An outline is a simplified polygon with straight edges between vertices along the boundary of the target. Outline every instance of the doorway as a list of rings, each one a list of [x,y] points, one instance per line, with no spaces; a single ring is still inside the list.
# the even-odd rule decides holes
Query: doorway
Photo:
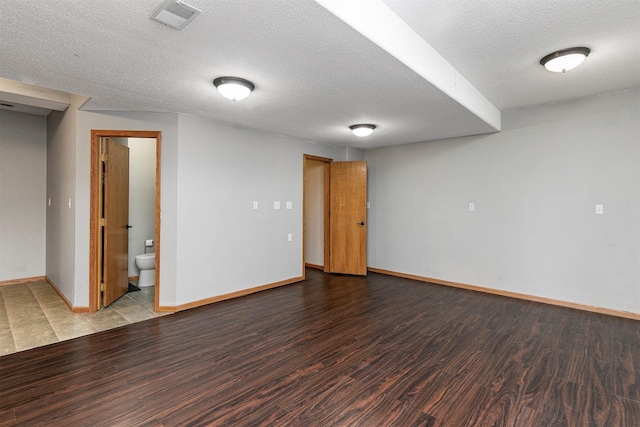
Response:
[[[91,206],[90,213],[90,260],[89,289],[90,307],[91,311],[97,311],[101,308],[103,291],[106,295],[104,276],[105,256],[112,256],[103,252],[106,235],[104,223],[108,223],[108,218],[105,219],[103,207],[110,208],[109,195],[103,192],[103,188],[105,175],[103,174],[104,156],[102,151],[103,141],[109,138],[117,139],[128,138],[146,138],[155,139],[155,226],[153,232],[154,236],[155,268],[154,299],[154,311],[158,311],[159,304],[160,282],[159,278],[160,266],[160,171],[161,149],[161,131],[128,131],[106,130],[93,130],[91,134],[91,181],[90,202]],[[129,263],[127,258],[126,267],[120,267],[127,272]],[[119,228],[130,228],[128,223],[124,226]],[[129,282],[125,273],[125,281]]]
[[[328,272],[330,257],[329,245],[330,237],[330,173],[331,159],[309,155],[305,155],[303,166],[303,257],[303,266],[322,270]]]
[[[355,161],[335,162],[331,159],[304,154],[303,164],[303,266],[321,269],[325,272],[358,275],[367,275],[367,196],[367,167],[365,161]]]

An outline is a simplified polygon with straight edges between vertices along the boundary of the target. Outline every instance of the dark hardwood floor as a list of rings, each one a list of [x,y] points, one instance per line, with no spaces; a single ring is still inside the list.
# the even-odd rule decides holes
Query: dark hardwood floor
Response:
[[[265,426],[640,426],[640,322],[407,280],[372,273],[366,278],[327,275],[310,269],[304,282],[10,355],[0,357],[0,425],[85,426],[198,426],[202,425]]]

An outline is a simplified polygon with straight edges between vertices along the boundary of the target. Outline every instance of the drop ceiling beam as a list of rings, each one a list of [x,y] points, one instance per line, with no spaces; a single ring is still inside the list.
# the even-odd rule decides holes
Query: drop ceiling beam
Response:
[[[20,104],[49,110],[62,111],[66,110],[70,104],[70,94],[42,87],[34,86],[3,78],[0,78],[0,101],[11,104]]]
[[[380,0],[370,0],[353,2],[341,0],[314,0],[320,5],[401,62],[452,99],[464,107],[497,131],[501,130],[501,112],[492,104],[467,80],[435,50],[385,4]]]

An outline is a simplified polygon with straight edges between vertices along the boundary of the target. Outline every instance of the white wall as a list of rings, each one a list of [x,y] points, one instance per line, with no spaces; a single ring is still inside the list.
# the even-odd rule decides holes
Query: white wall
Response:
[[[177,304],[182,304],[302,276],[302,219],[303,153],[333,158],[335,149],[288,138],[234,127],[187,115],[179,115],[178,195],[177,290]],[[281,201],[281,210],[273,210],[274,201]],[[293,203],[293,210],[285,210],[287,200]],[[259,210],[252,209],[253,201],[259,201]],[[293,241],[287,242],[287,233],[292,233]]]
[[[320,161],[308,159],[305,164],[305,201],[305,238],[304,242],[305,248],[305,263],[314,264],[320,266],[324,266],[324,169],[325,163]]]
[[[332,159],[335,161],[354,161],[365,160],[365,150],[357,148],[346,146],[341,147],[335,147],[333,150],[333,154]]]
[[[0,110],[0,281],[45,276],[46,209],[47,139],[46,117]]]
[[[101,112],[79,111],[78,116],[75,178],[77,185],[75,257],[76,262],[74,306],[88,306],[90,159],[90,131],[94,129],[161,131],[161,231],[160,306],[172,306],[187,303],[300,276],[302,272],[302,253],[301,249],[302,215],[301,209],[303,153],[333,158],[345,151],[255,131],[243,129],[196,117],[167,113]],[[274,200],[282,201],[282,209],[276,212],[272,209]],[[293,210],[284,210],[286,201],[293,201]],[[251,203],[258,199],[260,209],[254,212]],[[291,231],[294,241],[286,242],[286,236]]]
[[[51,199],[51,206],[47,207],[46,268],[46,275],[73,305],[87,306],[87,304],[75,304],[75,270],[76,208],[78,207],[76,197],[76,138],[77,110],[86,98],[71,96],[71,104],[64,112],[52,111],[47,118],[47,198]]]
[[[640,313],[640,91],[631,91],[503,113],[503,131],[495,134],[377,149],[365,152],[369,170],[369,266],[399,272],[631,312]],[[604,215],[594,215],[595,204],[604,204]],[[468,203],[475,203],[475,212],[469,212]]]
[[[139,276],[139,271],[135,263],[135,255],[145,253],[145,241],[149,239],[155,239],[155,199],[156,159],[156,140],[151,138],[128,138],[127,146],[129,147],[129,224],[133,226],[129,231],[129,261],[128,276]],[[154,247],[146,249],[150,253],[154,251]]]

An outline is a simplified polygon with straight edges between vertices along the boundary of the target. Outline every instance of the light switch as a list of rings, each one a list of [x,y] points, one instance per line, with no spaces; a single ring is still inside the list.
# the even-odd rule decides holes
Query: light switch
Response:
[[[274,209],[280,209],[280,202],[278,201],[274,201]]]
[[[51,198],[48,198],[48,206],[51,206]]]
[[[292,241],[292,233],[288,233],[287,239],[288,241]]]
[[[367,202],[367,209],[370,209],[371,205],[370,202]]]
[[[72,200],[70,199],[68,199],[68,207],[71,208]]]
[[[258,201],[253,201],[253,209],[256,210],[258,209]]]
[[[291,210],[292,208],[292,203],[291,201],[287,201],[286,204],[286,209]]]
[[[473,212],[474,210],[475,212],[475,204],[473,203],[469,203],[469,211]]]
[[[602,204],[597,204],[595,208],[595,213],[601,215],[604,213],[603,206]]]

